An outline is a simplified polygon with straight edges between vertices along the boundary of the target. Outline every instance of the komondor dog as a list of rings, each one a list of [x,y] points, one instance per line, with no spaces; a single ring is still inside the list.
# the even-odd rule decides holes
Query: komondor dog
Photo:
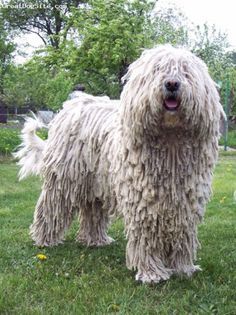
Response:
[[[212,172],[217,159],[220,118],[224,116],[215,84],[209,75],[206,65],[198,58],[186,50],[164,45],[143,52],[140,58],[132,64],[124,78],[125,83],[120,102],[112,101],[105,97],[94,97],[82,92],[78,97],[64,103],[63,109],[59,112],[49,126],[48,140],[44,142],[34,133],[39,124],[36,120],[29,120],[23,131],[23,145],[17,156],[20,160],[22,178],[32,173],[41,175],[44,181],[41,194],[37,203],[33,223],[30,229],[31,235],[37,246],[53,246],[62,242],[66,231],[74,218],[79,216],[80,224],[77,240],[88,246],[100,246],[112,243],[112,238],[107,235],[109,219],[116,214],[123,214],[127,239],[126,262],[128,269],[137,269],[136,280],[149,283],[168,279],[173,274],[184,274],[191,276],[199,267],[194,265],[198,246],[197,227],[203,216],[205,206],[211,195]]]

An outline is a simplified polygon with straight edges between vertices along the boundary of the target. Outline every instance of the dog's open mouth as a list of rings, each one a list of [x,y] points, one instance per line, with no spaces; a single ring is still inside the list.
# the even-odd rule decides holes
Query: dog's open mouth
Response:
[[[176,98],[172,97],[168,98],[167,97],[164,101],[164,107],[169,111],[175,111],[177,110],[179,106],[179,102]]]

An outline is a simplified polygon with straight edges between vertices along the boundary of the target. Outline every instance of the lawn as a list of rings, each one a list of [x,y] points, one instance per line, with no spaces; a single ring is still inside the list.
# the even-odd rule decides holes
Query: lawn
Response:
[[[236,315],[236,204],[233,199],[233,193],[236,189],[236,154],[227,152],[221,154],[215,173],[214,186],[214,196],[207,209],[205,221],[199,228],[199,236],[202,246],[198,254],[198,259],[197,263],[201,265],[203,271],[195,275],[192,279],[173,277],[168,282],[152,286],[138,284],[134,280],[134,273],[125,268],[125,247],[126,243],[123,233],[122,222],[118,220],[111,226],[110,235],[117,240],[113,245],[104,248],[96,249],[86,248],[74,242],[77,226],[76,221],[67,235],[65,244],[54,248],[35,248],[28,234],[29,226],[32,221],[34,207],[39,193],[41,184],[38,178],[31,178],[19,183],[17,179],[17,168],[15,164],[6,160],[0,164],[0,243],[1,248],[0,261],[0,314],[34,315],[39,314],[82,314],[138,314],[147,315],[158,314],[163,315],[182,314],[203,314]],[[40,253],[46,255],[47,259],[42,261],[35,256]]]

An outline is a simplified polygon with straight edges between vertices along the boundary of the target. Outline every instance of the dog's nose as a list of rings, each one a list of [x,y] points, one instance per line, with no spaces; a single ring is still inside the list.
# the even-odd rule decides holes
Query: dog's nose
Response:
[[[168,91],[173,92],[178,90],[180,86],[180,82],[176,80],[167,80],[165,83],[165,87]]]

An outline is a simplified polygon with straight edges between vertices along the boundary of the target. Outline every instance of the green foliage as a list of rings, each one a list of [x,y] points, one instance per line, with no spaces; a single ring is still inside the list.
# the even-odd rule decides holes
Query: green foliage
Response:
[[[8,105],[13,105],[22,106],[29,105],[33,108],[42,108],[46,106],[44,102],[45,98],[45,90],[49,76],[48,75],[47,70],[38,63],[33,60],[23,66],[16,67],[12,67],[8,74],[6,78],[5,83],[4,89]]]
[[[34,110],[46,108],[56,110],[60,108],[62,104],[67,98],[73,84],[67,73],[57,68],[47,67],[43,58],[35,57],[27,63],[22,66],[15,67],[11,67],[11,69],[8,73],[5,79],[4,90],[7,102],[9,106],[15,106],[13,105],[23,106],[27,105]]]
[[[1,125],[0,128],[0,154],[8,155],[9,154],[13,152],[20,143],[21,142],[20,137],[20,132],[18,129],[8,128],[1,128]]]
[[[226,52],[229,47],[229,43],[227,38],[227,34],[221,32],[216,29],[215,25],[211,26],[204,24],[204,25],[196,27],[195,34],[195,40],[193,46],[193,52],[206,62],[210,70],[213,77],[218,77],[223,74],[221,70],[226,68],[224,67],[230,66],[229,58],[227,58]]]
[[[45,98],[45,107],[51,109],[55,111],[61,108],[62,104],[67,98],[69,93],[72,89],[73,82],[72,81],[64,72],[58,72],[55,76],[51,78],[45,88],[45,93],[46,91]]]
[[[5,125],[7,126],[0,126],[0,155],[9,155],[13,153],[20,144],[21,143],[20,134],[21,130],[17,128],[13,128],[9,125]],[[46,129],[42,129],[38,131],[37,130],[37,134],[41,139],[46,140],[48,136],[48,130]]]
[[[9,68],[11,62],[12,54],[13,50],[14,52],[15,47],[9,37],[6,28],[5,22],[2,15],[0,10],[0,100],[2,98],[1,94],[3,94],[3,86],[4,78]]]
[[[106,94],[112,97],[119,97],[121,89],[121,79],[130,63],[140,55],[141,49],[152,45],[152,25],[150,17],[150,13],[153,3],[149,1],[130,1],[126,0],[114,1],[91,0],[87,6],[80,10],[75,10],[71,18],[71,22],[77,30],[80,35],[81,41],[79,48],[73,53],[70,66],[76,74],[77,81],[85,84],[89,92],[97,94]]]
[[[153,27],[150,14],[154,2],[144,0],[140,1],[131,1],[127,0],[113,1],[92,0],[86,5],[82,5],[77,9],[71,8],[70,14],[63,18],[65,31],[68,32],[68,28],[73,29],[74,37],[71,31],[71,39],[66,39],[62,30],[58,36],[61,36],[60,45],[56,48],[52,45],[46,46],[41,57],[35,57],[25,65],[14,69],[9,74],[5,84],[8,104],[15,105],[16,99],[18,106],[28,104],[33,108],[45,108],[58,109],[66,98],[74,85],[80,82],[86,86],[86,91],[95,94],[106,94],[114,98],[119,96],[121,89],[121,79],[130,63],[140,55],[142,48],[152,46],[153,40]]]
[[[117,221],[112,224],[109,233],[117,242],[103,248],[87,248],[74,241],[78,226],[78,222],[74,223],[66,237],[65,244],[52,248],[39,248],[34,246],[29,236],[29,227],[33,218],[33,210],[40,192],[41,183],[39,178],[33,177],[18,183],[17,178],[17,167],[12,163],[0,163],[0,234],[1,244],[0,267],[0,314],[49,314],[53,315],[64,314],[126,314],[135,315],[164,314],[196,314],[200,315],[213,314],[235,314],[236,304],[235,297],[236,277],[235,268],[236,254],[235,250],[236,246],[236,214],[233,193],[236,189],[235,177],[236,173],[236,155],[222,155],[216,169],[213,188],[214,192],[213,198],[207,209],[204,222],[199,229],[199,239],[203,248],[198,252],[198,259],[197,264],[201,265],[203,271],[196,274],[190,279],[183,277],[172,277],[169,281],[151,286],[137,284],[134,279],[134,272],[128,270],[125,266],[125,253],[126,241],[124,237],[122,221]],[[36,257],[41,253],[47,256],[47,260],[41,261]]]
[[[36,32],[46,44],[30,61],[21,66],[10,66],[8,61],[0,70],[0,79],[3,70],[5,79],[0,82],[7,104],[11,106],[22,106],[29,105],[33,110],[46,108],[57,110],[76,84],[80,83],[86,86],[86,92],[98,95],[108,95],[113,98],[118,98],[122,89],[121,79],[129,66],[141,53],[144,48],[152,47],[158,44],[170,43],[174,45],[183,45],[188,47],[201,58],[205,61],[214,80],[221,85],[221,100],[224,104],[226,97],[226,81],[230,79],[230,91],[229,95],[230,113],[236,114],[236,72],[235,51],[228,52],[229,45],[226,34],[218,31],[215,26],[204,25],[195,27],[190,23],[180,10],[175,7],[158,8],[158,2],[155,6],[155,1],[144,0],[140,1],[118,0],[91,0],[85,1],[73,0],[69,1],[59,0],[47,0],[43,1],[31,0],[24,1],[25,10],[16,9],[20,4],[15,0],[10,0],[9,5],[17,6],[14,8],[6,7],[0,11],[5,20],[0,27],[5,32],[0,33],[0,59],[6,58],[13,46],[6,46],[6,24],[12,30],[19,29],[26,32]],[[191,33],[190,28],[195,29],[195,37]],[[29,7],[35,5],[34,9]],[[46,23],[50,19],[50,24]]]
[[[225,106],[227,101],[229,104],[229,115],[236,115],[236,69],[236,65],[235,64],[231,64],[231,66],[224,69],[224,72],[222,68],[222,72],[221,74],[222,82],[222,87],[221,92],[223,106],[224,104]],[[228,100],[225,99],[228,98]]]

